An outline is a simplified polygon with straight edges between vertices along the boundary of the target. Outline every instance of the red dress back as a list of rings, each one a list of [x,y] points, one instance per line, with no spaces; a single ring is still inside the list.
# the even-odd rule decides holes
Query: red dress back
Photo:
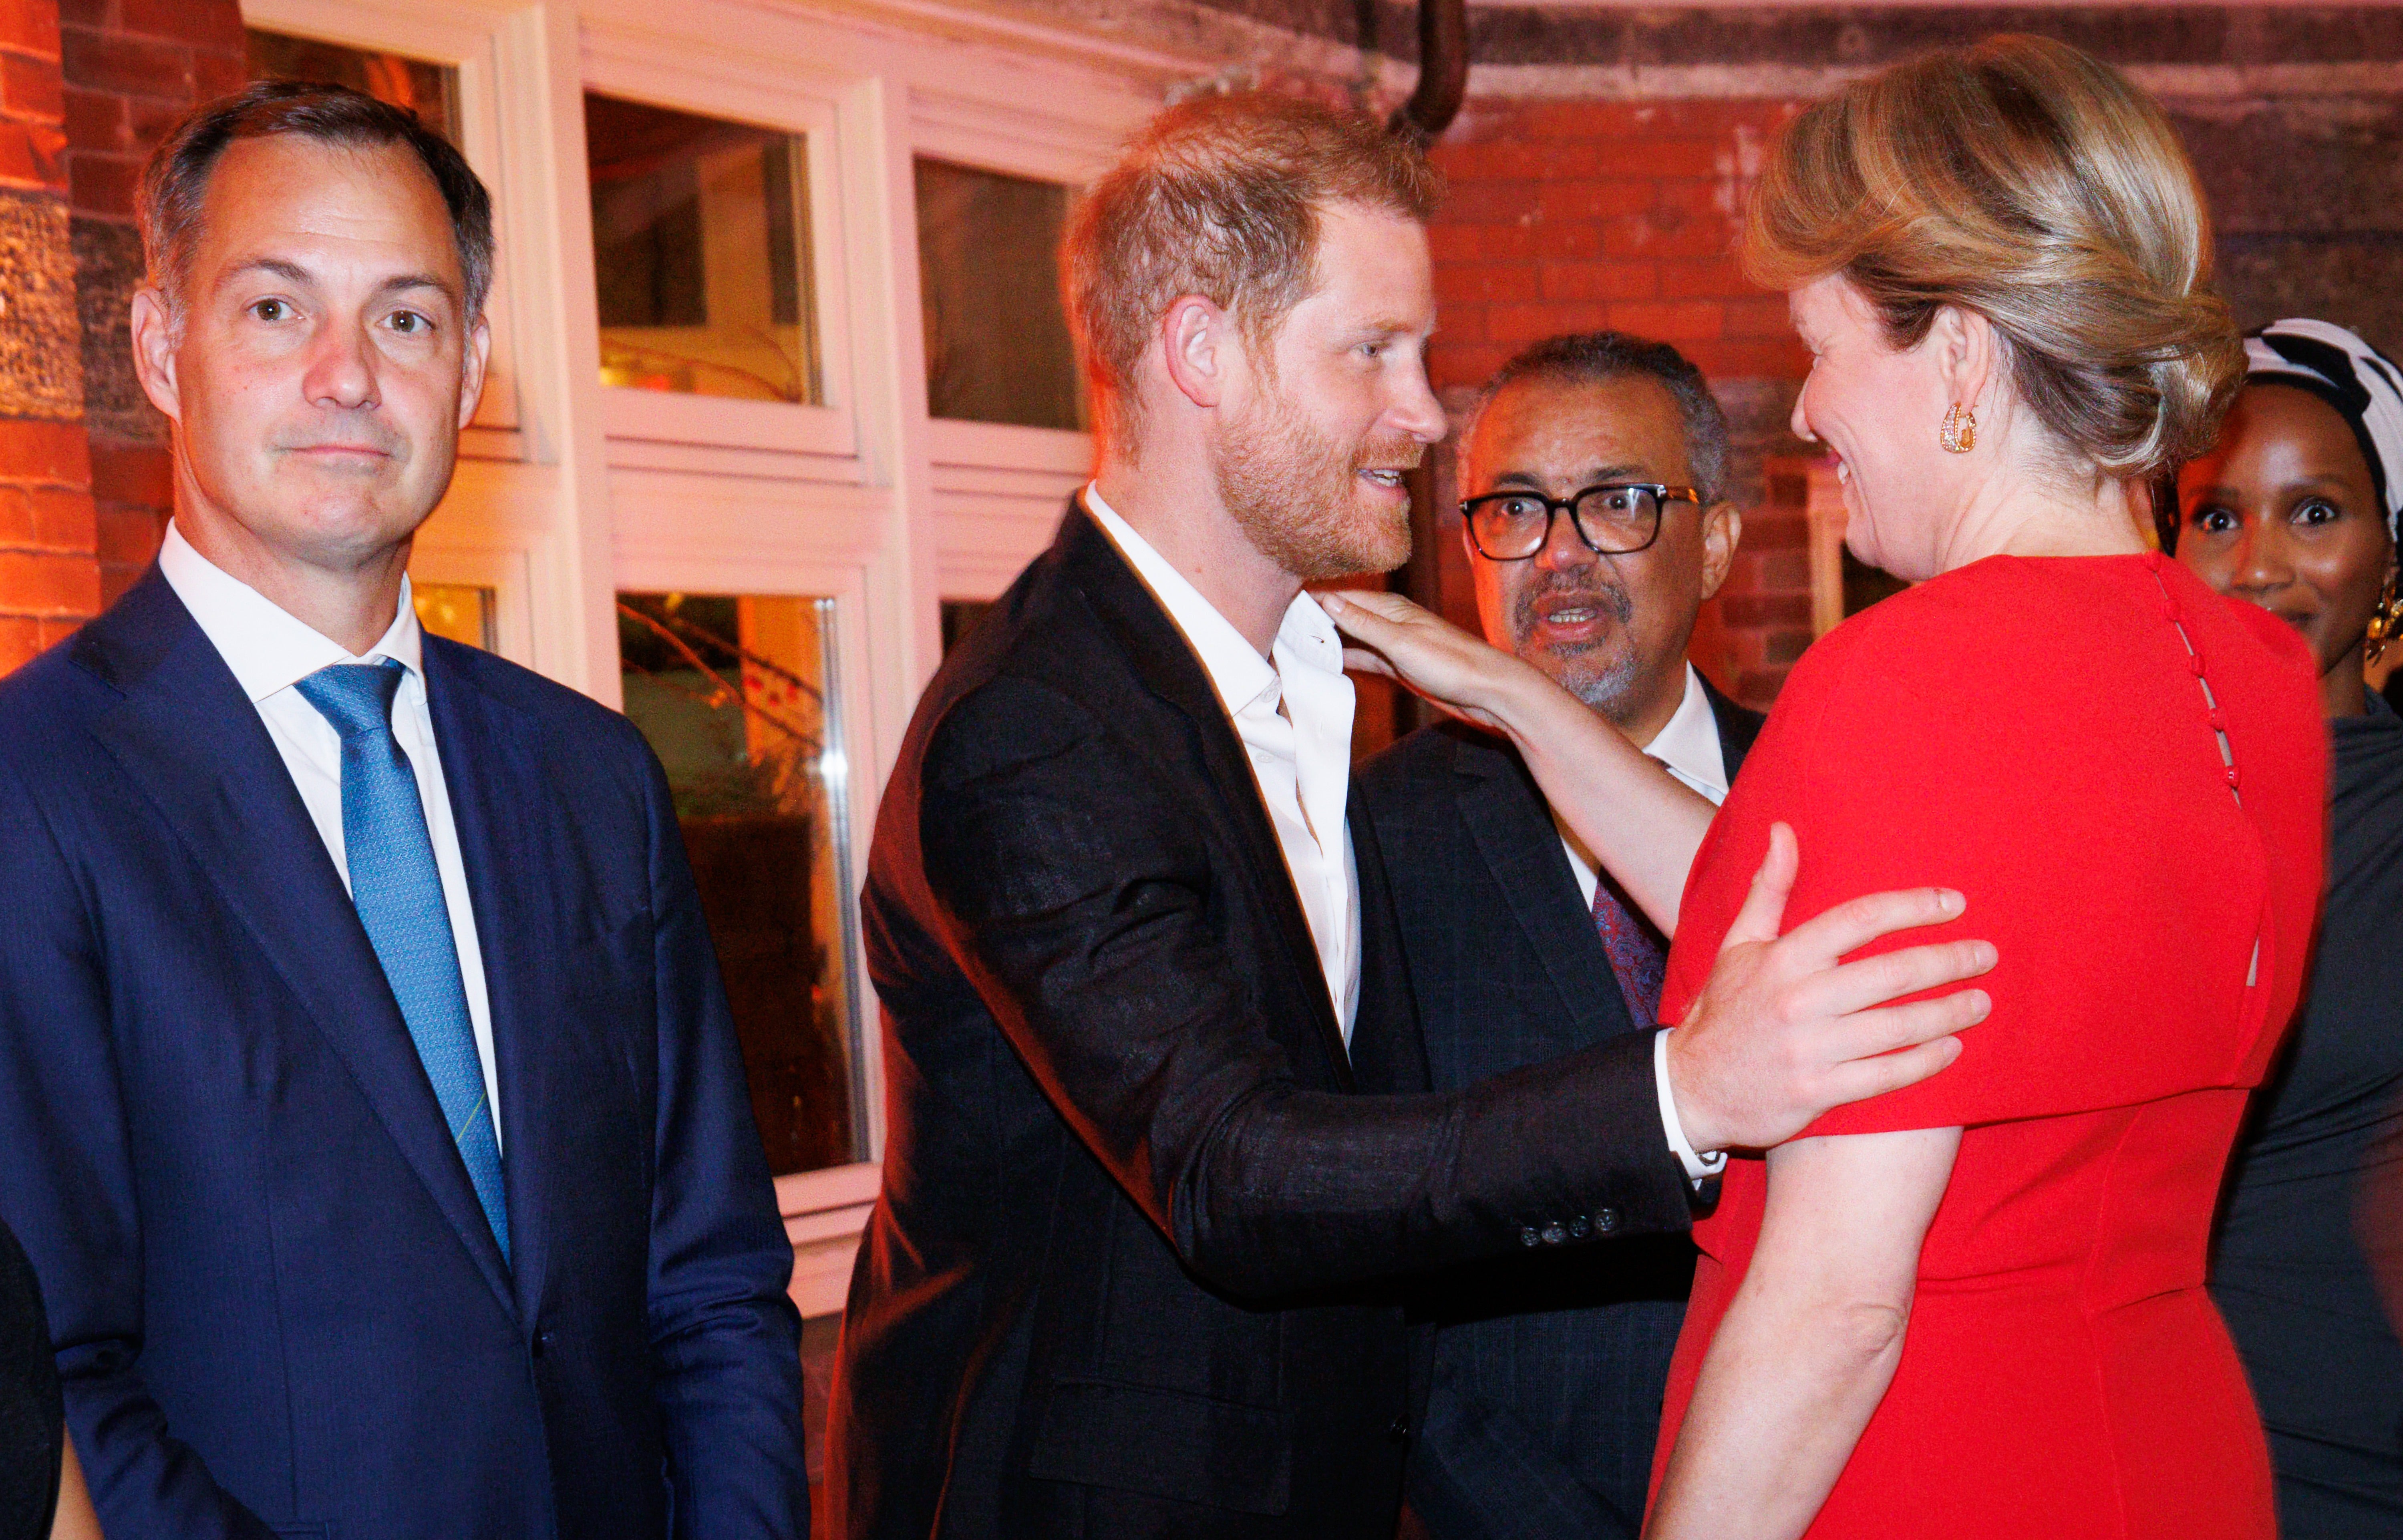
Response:
[[[1924,1535],[1957,1540],[2269,1540],[2274,1531],[2266,1446],[2241,1367],[2203,1287],[2208,1233],[2225,1158],[2301,989],[2321,883],[2327,753],[2308,651],[2290,629],[2257,608],[2218,598],[2174,562],[2134,557],[1984,560],[1885,601],[1821,640],[1796,669],[1696,860],[1669,968],[1661,1019],[1677,1020],[1697,994],[1778,820],[1796,827],[1801,866],[1787,927],[1861,894],[1928,884],[1959,888],[1968,902],[1960,922],[1881,942],[1871,952],[1958,934],[1995,942],[1992,1016],[1965,1034],[1962,1058],[1929,1082],[1829,1115],[1810,1135],[1965,1126],[1955,1170],[1926,1240],[1905,1347],[1892,1385],[1809,1534],[1814,1540]],[[1655,1491],[1713,1334],[1743,1278],[1758,1233],[1767,1186],[1763,1160],[1731,1159],[1716,1211],[1695,1230],[1703,1255],[1668,1390]]]

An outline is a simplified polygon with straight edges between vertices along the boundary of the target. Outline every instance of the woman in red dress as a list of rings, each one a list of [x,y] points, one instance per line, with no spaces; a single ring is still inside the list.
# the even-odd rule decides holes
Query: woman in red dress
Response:
[[[2047,40],[2003,37],[1895,68],[1803,113],[1771,156],[1746,228],[1752,271],[1785,290],[1814,362],[1793,424],[1834,453],[1854,554],[1915,583],[1822,639],[1795,669],[1686,882],[1660,1019],[1680,1020],[1722,949],[1778,932],[1780,884],[1754,869],[1800,869],[1781,915],[1791,925],[1865,893],[1938,883],[1966,895],[1955,931],[1994,943],[1990,1013],[1933,1079],[1830,1114],[1789,1143],[1729,1161],[1716,1211],[1695,1229],[1702,1256],[1665,1408],[1649,1540],[2268,1540],[2274,1533],[2265,1441],[2238,1361],[2202,1284],[2213,1203],[2240,1118],[2297,1002],[2321,881],[2326,753],[2307,649],[2274,617],[2226,600],[2146,548],[2133,486],[2204,448],[2243,370],[2234,326],[2208,288],[2210,240],[2190,169],[2160,111],[2106,65]],[[1518,736],[1600,731],[1544,707],[1505,663],[1432,671],[1434,626],[1383,600],[1336,613],[1397,675]],[[1607,776],[1565,774],[1554,751],[1545,790],[1578,827],[1610,821]]]
[[[2209,239],[2190,172],[2159,110],[2108,68],[2053,42],[2002,38],[1869,78],[1797,119],[1764,178],[1746,231],[1752,271],[1786,290],[1814,363],[1794,424],[1837,456],[1855,555],[1920,584],[1833,631],[1799,664],[1688,880],[1662,1018],[1690,1003],[1744,897],[1741,876],[1784,822],[1807,853],[1786,916],[1799,919],[1855,893],[1942,876],[1998,950],[1991,1012],[1952,1066],[1924,1085],[1839,1111],[1764,1158],[1731,1161],[1717,1213],[1696,1231],[1704,1256],[1669,1390],[1651,1537],[2041,1536],[2048,1540],[2264,1540],[2274,1533],[2265,1444],[2237,1357],[2203,1287],[2207,1235],[2222,1171],[2245,1105],[2295,1006],[2308,956],[2322,859],[2326,763],[2307,650],[2275,619],[2223,600],[2142,540],[2131,485],[2203,447],[2243,369],[2238,340],[2207,288]]]

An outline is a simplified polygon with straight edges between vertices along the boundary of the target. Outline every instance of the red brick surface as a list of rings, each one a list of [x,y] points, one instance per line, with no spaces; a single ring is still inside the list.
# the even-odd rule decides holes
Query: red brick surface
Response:
[[[1441,324],[1430,358],[1438,387],[1475,386],[1525,345],[1560,333],[1614,327],[1673,342],[1715,382],[1800,380],[1809,362],[1789,326],[1784,298],[1756,289],[1743,279],[1733,254],[1742,203],[1767,144],[1801,104],[1764,100],[1634,103],[1475,100],[1434,152],[1451,187],[1431,229]],[[1745,701],[1765,706],[1812,635],[1808,530],[1798,493],[1746,509],[1745,538],[1731,576],[1697,631],[1697,655]]]

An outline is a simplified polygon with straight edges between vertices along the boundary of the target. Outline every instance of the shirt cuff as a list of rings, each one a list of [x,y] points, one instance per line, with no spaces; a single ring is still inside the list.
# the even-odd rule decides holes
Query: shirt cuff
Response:
[[[1660,1110],[1668,1143],[1679,1159],[1689,1181],[1698,1185],[1721,1174],[1728,1160],[1725,1152],[1697,1153],[1686,1137],[1676,1110],[1668,1072],[1667,1044],[1671,1028],[1656,1031],[1653,1057]]]

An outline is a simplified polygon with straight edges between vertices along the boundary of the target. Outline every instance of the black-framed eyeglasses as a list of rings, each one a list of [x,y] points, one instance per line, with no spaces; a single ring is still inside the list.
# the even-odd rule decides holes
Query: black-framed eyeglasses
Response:
[[[1536,555],[1549,540],[1556,515],[1567,511],[1581,541],[1597,555],[1632,554],[1646,548],[1658,538],[1663,503],[1685,500],[1702,507],[1705,498],[1700,488],[1652,483],[1607,483],[1584,488],[1566,499],[1555,499],[1531,490],[1499,492],[1462,500],[1460,508],[1472,543],[1480,556],[1493,561],[1524,560]]]

